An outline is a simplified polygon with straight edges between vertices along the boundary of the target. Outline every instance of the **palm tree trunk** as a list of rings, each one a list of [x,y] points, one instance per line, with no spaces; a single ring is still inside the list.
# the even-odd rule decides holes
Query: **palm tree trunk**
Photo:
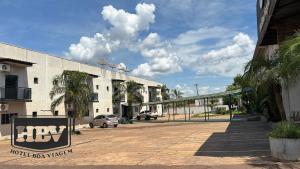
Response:
[[[75,119],[74,114],[72,118],[73,118],[73,129],[72,129],[74,133],[75,131],[75,121],[76,123]]]
[[[281,89],[282,89],[280,85],[278,84],[274,85],[273,84],[272,88],[275,98],[276,103],[281,119],[282,120],[286,120],[285,110],[284,109],[282,96]]]

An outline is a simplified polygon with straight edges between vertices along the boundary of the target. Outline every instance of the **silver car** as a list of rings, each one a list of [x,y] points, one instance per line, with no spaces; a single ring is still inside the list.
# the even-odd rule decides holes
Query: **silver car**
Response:
[[[118,125],[118,118],[114,115],[99,115],[94,118],[94,119],[90,121],[89,125],[92,129],[95,126],[99,126],[103,128],[107,128],[109,126],[117,127]]]

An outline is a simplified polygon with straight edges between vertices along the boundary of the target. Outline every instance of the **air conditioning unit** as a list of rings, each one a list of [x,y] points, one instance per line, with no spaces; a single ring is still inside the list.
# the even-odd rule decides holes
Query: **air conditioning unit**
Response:
[[[4,64],[0,64],[0,71],[6,72],[10,72],[11,68],[10,65]]]
[[[9,108],[8,104],[0,104],[0,111],[8,111],[8,106]]]

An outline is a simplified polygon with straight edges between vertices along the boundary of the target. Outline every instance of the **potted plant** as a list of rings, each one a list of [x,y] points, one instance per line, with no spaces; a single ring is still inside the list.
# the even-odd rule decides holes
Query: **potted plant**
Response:
[[[269,136],[271,155],[276,158],[282,160],[296,161],[300,160],[300,127],[295,124],[290,122],[285,121],[277,124],[272,131]]]

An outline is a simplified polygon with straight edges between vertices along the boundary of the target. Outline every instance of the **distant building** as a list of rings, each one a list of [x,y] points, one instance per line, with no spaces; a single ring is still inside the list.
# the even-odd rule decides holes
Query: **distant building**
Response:
[[[258,38],[257,45],[255,50],[254,57],[261,56],[265,56],[271,58],[279,47],[280,43],[292,35],[298,30],[300,30],[300,0],[257,0],[257,24]],[[285,112],[288,120],[291,118],[291,112],[300,112],[300,106],[299,102],[300,98],[300,85],[299,83],[295,85],[288,85],[288,87],[283,89],[282,93]]]
[[[159,86],[163,84],[144,79],[130,76],[128,76],[124,73],[116,72],[85,64],[37,52],[27,49],[21,48],[6,44],[0,42],[0,122],[0,137],[10,135],[10,120],[13,115],[25,115],[30,116],[49,115],[53,116],[70,114],[70,105],[61,104],[56,109],[54,113],[50,111],[51,100],[49,94],[52,88],[52,81],[55,75],[59,75],[65,70],[72,70],[84,72],[90,75],[88,82],[93,91],[88,109],[84,118],[86,121],[100,114],[117,114],[121,116],[125,114],[128,108],[126,96],[120,100],[119,105],[113,105],[112,100],[113,92],[117,92],[117,89],[113,88],[113,84],[132,80],[138,83],[144,87],[141,93],[144,98],[144,102],[147,102],[161,99],[160,89]],[[144,107],[137,106],[133,109],[136,113],[142,109],[149,109],[149,107]],[[161,105],[151,106],[151,109],[161,112]]]

